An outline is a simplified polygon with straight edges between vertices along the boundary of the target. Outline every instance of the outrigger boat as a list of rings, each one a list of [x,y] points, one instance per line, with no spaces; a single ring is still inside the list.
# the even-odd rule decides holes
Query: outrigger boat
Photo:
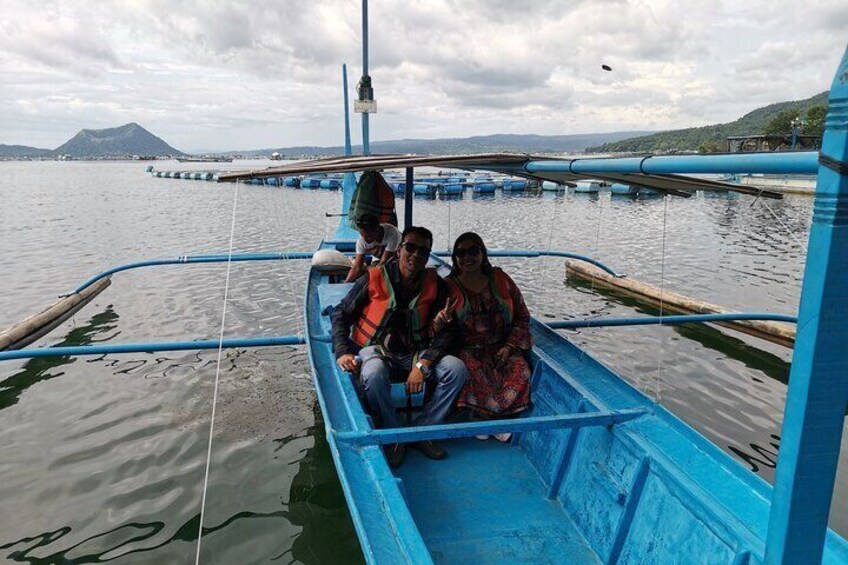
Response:
[[[337,368],[330,341],[330,311],[350,288],[337,277],[312,268],[306,284],[306,336],[28,349],[0,352],[0,360],[51,356],[305,344],[308,348],[316,391],[324,418],[328,441],[366,561],[370,563],[733,563],[848,563],[848,542],[827,527],[848,392],[848,358],[845,347],[848,324],[848,56],[846,50],[832,86],[822,152],[818,153],[554,160],[512,155],[482,155],[439,157],[351,156],[221,176],[230,180],[322,172],[333,173],[406,168],[404,224],[413,224],[413,167],[418,166],[455,167],[564,183],[592,177],[684,195],[713,182],[678,175],[732,173],[818,174],[816,204],[810,237],[775,487],[766,482],[556,331],[586,321],[532,322],[532,410],[517,419],[376,430],[358,397],[353,377]],[[390,470],[380,447],[386,443],[450,439],[450,458],[440,462],[411,454],[401,468]],[[181,257],[116,267],[86,282],[80,292],[124,269],[163,264],[308,259],[313,253],[292,253]],[[590,321],[592,326],[656,323],[711,322],[720,318],[704,315]],[[355,233],[342,222],[334,240],[321,242],[320,248],[352,252]],[[472,435],[513,432],[511,444],[473,441]],[[490,256],[539,257],[543,252],[501,251]],[[353,187],[348,175],[343,190],[343,213],[347,212]],[[744,319],[786,320],[785,315],[739,314]],[[612,272],[593,259],[565,252],[547,253],[589,261]],[[432,255],[433,266],[443,265],[444,252]],[[752,189],[731,186],[727,189],[747,192]],[[367,119],[363,118],[367,151]]]

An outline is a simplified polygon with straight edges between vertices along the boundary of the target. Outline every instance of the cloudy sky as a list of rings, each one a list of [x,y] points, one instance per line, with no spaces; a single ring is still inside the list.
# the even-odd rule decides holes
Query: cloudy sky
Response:
[[[757,107],[773,102],[806,98],[827,88],[848,40],[848,5],[845,0],[370,0],[370,66],[380,113],[372,118],[372,139],[459,137],[497,133],[566,134],[689,127],[733,120]],[[105,128],[135,121],[180,149],[249,149],[303,144],[340,145],[343,133],[341,64],[348,63],[351,92],[361,73],[361,0],[77,0],[71,1],[3,0],[0,34],[0,143],[54,148],[83,128]],[[353,140],[361,139],[357,120]]]

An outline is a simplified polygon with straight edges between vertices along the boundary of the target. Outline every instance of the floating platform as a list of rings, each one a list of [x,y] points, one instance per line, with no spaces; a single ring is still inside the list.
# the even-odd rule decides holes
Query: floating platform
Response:
[[[724,307],[663,290],[657,287],[628,278],[612,276],[600,269],[586,262],[573,260],[566,263],[566,276],[573,276],[586,281],[593,281],[594,285],[619,292],[644,303],[659,307],[661,302],[663,311],[686,314],[729,314],[734,312]],[[716,324],[788,347],[794,347],[796,330],[792,324],[779,322],[752,320],[714,322]]]

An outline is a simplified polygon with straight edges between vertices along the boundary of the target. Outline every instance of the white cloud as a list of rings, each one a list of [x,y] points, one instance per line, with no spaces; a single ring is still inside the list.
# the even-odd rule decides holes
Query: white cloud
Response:
[[[792,98],[804,98],[827,88],[848,36],[848,13],[842,0],[732,2],[728,0],[681,1],[667,0],[380,0],[371,2],[370,68],[381,113],[372,118],[373,139],[463,136],[496,133],[558,134],[686,127],[733,120],[758,106]],[[178,148],[242,149],[303,144],[336,145],[342,140],[341,63],[348,62],[351,93],[360,73],[360,1],[349,0],[287,1],[139,0],[132,2],[4,0],[4,16],[0,23],[0,142],[55,147],[83,128],[111,127],[135,120]],[[601,64],[612,65],[612,73],[601,70]]]

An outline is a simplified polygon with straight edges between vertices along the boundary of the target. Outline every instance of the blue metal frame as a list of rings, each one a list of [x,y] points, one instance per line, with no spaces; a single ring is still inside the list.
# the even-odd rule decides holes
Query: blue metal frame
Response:
[[[762,320],[797,323],[797,318],[788,315],[765,313],[728,313],[726,314],[707,314],[677,315],[650,317],[598,318],[592,319],[574,320],[544,321],[545,325],[553,329],[567,329],[597,327],[636,326],[645,325],[676,325],[690,323],[702,323],[741,320]]]
[[[770,565],[794,563],[817,563],[821,560],[839,455],[848,393],[848,275],[848,176],[845,172],[848,159],[848,48],[843,55],[831,87],[821,154],[842,169],[835,170],[823,165],[818,167],[818,183],[799,310],[798,331],[791,370],[768,533],[765,560]]]
[[[764,153],[721,155],[687,156],[648,156],[641,158],[595,158],[548,161],[530,161],[521,168],[528,173],[543,173],[547,172],[581,174],[598,174],[609,173],[628,174],[712,174],[735,173],[790,174],[816,174],[818,167],[818,152],[793,152],[791,153]],[[514,167],[504,166],[504,170]]]
[[[368,0],[362,0],[362,57],[363,77],[369,76],[368,32]],[[363,111],[362,117],[363,155],[370,155],[370,135],[369,114]]]
[[[115,267],[101,273],[89,279],[72,292],[79,293],[99,280],[117,272],[143,267],[180,264],[192,264],[226,262],[264,261],[277,260],[293,260],[312,259],[313,252],[284,252],[282,253],[256,253],[229,255],[181,256],[174,259],[166,259],[150,260],[131,263]]]
[[[123,353],[195,350],[226,348],[283,346],[288,345],[300,345],[305,344],[305,338],[300,336],[279,336],[252,338],[239,338],[220,340],[186,341],[135,343],[106,345],[73,346],[15,350],[0,352],[0,361],[20,359],[68,356],[84,356]]]

